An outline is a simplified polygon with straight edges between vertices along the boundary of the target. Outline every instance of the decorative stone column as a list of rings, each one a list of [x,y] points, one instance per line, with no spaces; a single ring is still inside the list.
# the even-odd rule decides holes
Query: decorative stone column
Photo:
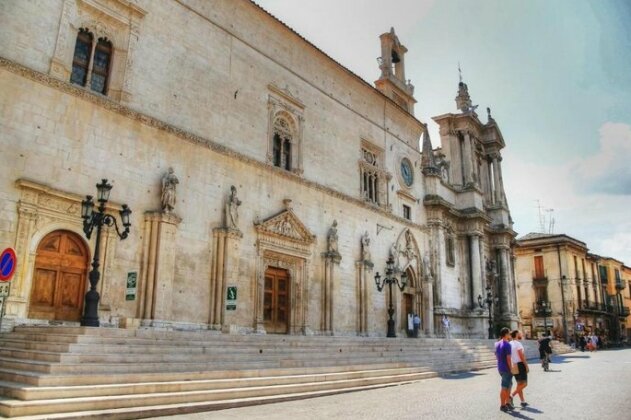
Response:
[[[499,293],[502,317],[508,319],[512,311],[510,305],[510,297],[511,291],[510,278],[508,270],[508,255],[509,248],[501,247],[497,249],[500,256],[500,271],[499,275],[500,291]]]
[[[423,306],[424,310],[422,316],[423,316],[422,320],[425,332],[428,336],[433,336],[435,331],[434,326],[434,314],[433,291],[433,278],[430,276],[429,278],[423,281],[422,289],[423,297]]]
[[[369,336],[370,325],[374,324],[374,312],[369,310],[371,308],[372,296],[372,282],[371,275],[374,265],[371,261],[362,260],[356,262],[357,283],[358,303],[358,324],[357,329],[358,335],[365,336]]]
[[[475,307],[477,306],[477,297],[483,295],[482,290],[482,271],[480,251],[480,236],[478,233],[474,233],[469,236],[470,240],[470,258],[471,262],[472,284],[472,300],[471,304]]]
[[[463,161],[463,167],[465,172],[464,177],[465,183],[465,187],[471,184],[475,184],[475,180],[473,178],[473,161],[472,140],[470,135],[467,131],[464,138],[464,156],[462,157]]]
[[[499,156],[496,154],[492,156],[493,173],[494,181],[494,189],[493,189],[495,204],[502,204],[502,192],[500,178],[499,160]]]
[[[340,264],[341,256],[338,251],[337,221],[335,219],[327,234],[327,251],[322,254],[324,258],[324,275],[322,295],[322,332],[326,335],[332,335],[334,332],[334,315],[335,309],[334,305],[335,273],[335,266]]]
[[[209,326],[213,329],[221,329],[226,326],[225,296],[228,284],[238,284],[239,266],[240,244],[243,234],[237,229],[223,227],[213,229],[213,246],[210,285],[209,286],[210,294],[209,317]]]
[[[335,293],[335,266],[340,264],[341,258],[340,253],[327,252],[323,254],[325,263],[324,270],[324,276],[322,296],[323,313],[322,322],[322,332],[326,335],[333,335],[334,331]]]
[[[145,241],[144,248],[146,252],[143,258],[143,268],[141,289],[139,295],[139,316],[143,319],[142,324],[152,326],[160,326],[161,322],[170,320],[172,315],[172,297],[175,272],[176,242],[177,228],[182,219],[175,214],[154,211],[145,213]]]

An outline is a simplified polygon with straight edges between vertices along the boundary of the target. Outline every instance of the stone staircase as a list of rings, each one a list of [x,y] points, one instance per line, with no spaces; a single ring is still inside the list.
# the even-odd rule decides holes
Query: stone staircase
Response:
[[[66,327],[17,327],[14,332],[0,334],[0,415],[7,417],[26,416],[30,418],[104,418],[127,419],[210,410],[320,396],[412,382],[446,373],[482,369],[496,366],[492,340],[398,339],[351,337],[314,337],[294,336],[224,335],[210,331],[187,332],[132,329]],[[527,348],[529,356],[534,355],[530,344]]]

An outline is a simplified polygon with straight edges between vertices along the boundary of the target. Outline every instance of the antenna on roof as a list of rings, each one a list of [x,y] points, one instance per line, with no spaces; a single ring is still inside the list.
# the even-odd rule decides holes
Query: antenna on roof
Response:
[[[459,81],[461,84],[463,80],[462,76],[462,72],[461,69],[460,62],[458,62],[458,67],[459,77]]]
[[[539,224],[539,233],[553,234],[554,230],[555,220],[553,215],[554,209],[552,208],[544,208],[541,204],[540,200],[536,200],[537,204]]]

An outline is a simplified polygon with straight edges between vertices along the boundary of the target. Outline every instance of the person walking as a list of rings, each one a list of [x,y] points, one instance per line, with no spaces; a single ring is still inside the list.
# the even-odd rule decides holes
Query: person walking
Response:
[[[539,350],[541,363],[544,370],[548,370],[549,355],[552,354],[550,333],[546,331],[543,338],[539,339]]]
[[[443,315],[442,321],[444,333],[446,338],[449,339],[451,338],[450,329],[450,322],[449,318],[445,315]]]
[[[418,314],[414,314],[413,321],[413,325],[414,337],[417,338],[418,338],[421,324],[421,320],[419,315]]]
[[[514,408],[510,401],[510,392],[512,385],[512,375],[511,370],[512,362],[511,355],[512,351],[510,343],[511,336],[509,328],[504,327],[500,331],[500,340],[495,345],[498,371],[501,377],[500,406],[500,411],[507,412],[514,409]]]
[[[529,405],[525,400],[523,392],[524,389],[527,385],[527,376],[529,369],[524,352],[524,347],[521,341],[523,337],[520,331],[514,330],[511,334],[512,341],[510,341],[511,349],[512,372],[515,378],[517,384],[516,388],[511,395],[510,402],[512,405],[514,396],[518,395],[520,399],[522,408]]]

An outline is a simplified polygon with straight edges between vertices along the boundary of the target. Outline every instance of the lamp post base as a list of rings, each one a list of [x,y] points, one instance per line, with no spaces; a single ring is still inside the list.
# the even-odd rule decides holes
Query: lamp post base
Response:
[[[80,326],[99,327],[100,325],[98,314],[98,305],[100,298],[99,293],[94,290],[91,290],[86,293],[85,302],[84,314],[80,322]]]
[[[394,319],[389,319],[387,323],[387,337],[390,338],[396,338],[395,327],[395,323]]]

